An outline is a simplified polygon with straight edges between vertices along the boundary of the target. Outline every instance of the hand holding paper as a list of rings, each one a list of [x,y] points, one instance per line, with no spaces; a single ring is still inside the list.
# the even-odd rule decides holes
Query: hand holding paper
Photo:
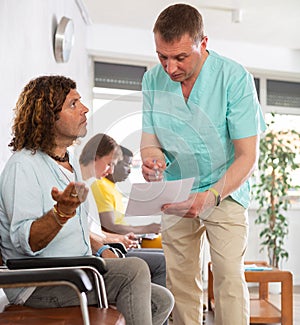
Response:
[[[128,216],[146,216],[160,214],[162,213],[161,209],[164,204],[169,203],[181,202],[187,200],[191,191],[194,180],[194,178],[190,178],[181,180],[162,182],[154,182],[134,184],[133,183],[125,215]]]
[[[206,220],[214,209],[215,207],[215,200],[212,201],[208,199],[208,191],[203,192],[192,193],[187,200],[177,203],[170,203],[163,205],[162,210],[165,214],[169,214],[174,215],[181,217],[188,218],[199,218],[202,220]]]

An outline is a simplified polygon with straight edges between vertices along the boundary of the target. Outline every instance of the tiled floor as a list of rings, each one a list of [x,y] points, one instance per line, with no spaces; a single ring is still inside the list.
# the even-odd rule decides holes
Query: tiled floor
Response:
[[[293,320],[294,320],[293,324],[296,325],[300,325],[300,286],[294,286],[294,291],[293,298],[294,296],[293,303]],[[214,321],[213,314],[212,312],[206,312],[205,315],[206,320],[205,325],[215,325]],[[273,303],[279,307],[280,307],[280,295],[270,295],[270,299]],[[256,294],[256,288],[249,288],[250,294]],[[169,322],[169,325],[170,325],[174,324],[171,322]],[[237,324],[232,324],[235,325]],[[273,324],[268,324],[271,325]]]

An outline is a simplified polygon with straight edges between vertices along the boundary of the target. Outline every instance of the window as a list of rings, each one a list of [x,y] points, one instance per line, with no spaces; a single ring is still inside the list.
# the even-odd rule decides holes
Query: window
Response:
[[[99,62],[95,61],[94,64],[94,83],[95,87],[106,88],[120,89],[133,90],[139,91],[141,88],[142,78],[146,70],[146,66],[139,66],[111,63],[103,62]]]
[[[272,126],[272,128],[283,130],[294,130],[300,133],[300,82],[288,80],[281,80],[282,78],[268,78],[264,76],[256,76],[256,80],[255,83],[259,94],[261,94],[260,98],[260,102],[265,115],[266,123],[270,122],[272,118],[271,113],[276,113],[275,118],[275,122]],[[294,203],[300,204],[300,191],[296,189],[300,184],[300,153],[299,153],[296,161],[299,165],[299,168],[293,172],[293,176],[292,183],[295,187],[290,193],[291,202]]]
[[[277,114],[276,113],[274,117],[272,117],[271,113],[267,113],[265,117],[267,123],[269,123],[272,119],[274,122],[273,126],[272,124],[272,129],[277,130],[284,130],[282,131],[294,130],[299,133],[300,133],[300,115],[281,114]],[[297,188],[300,184],[300,154],[299,152],[296,158],[296,163],[298,164],[299,168],[294,171],[292,177],[292,184],[294,187],[289,193],[290,198],[292,203],[300,203],[300,192]],[[298,141],[300,142],[300,137]]]
[[[258,78],[254,78],[255,87],[257,92],[258,100],[260,100],[260,79]]]
[[[92,135],[100,132],[105,133],[111,136],[120,144],[134,152],[133,165],[129,180],[116,184],[125,197],[130,192],[131,182],[144,182],[141,172],[141,159],[139,155],[142,120],[142,104],[141,87],[143,75],[148,68],[148,64],[135,65],[135,64],[106,62],[98,60],[94,62],[94,77],[92,124],[93,128]]]
[[[288,107],[292,107],[299,108],[299,114],[300,112],[300,82],[294,82],[275,80],[271,80],[267,79],[267,105],[275,106]]]

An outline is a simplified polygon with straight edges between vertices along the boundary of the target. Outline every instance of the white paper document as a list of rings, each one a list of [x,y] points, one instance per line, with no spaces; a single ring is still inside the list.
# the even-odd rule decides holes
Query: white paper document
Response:
[[[187,200],[191,191],[194,180],[194,178],[189,178],[180,180],[163,182],[158,182],[140,183],[132,184],[129,200],[125,214],[127,216],[145,216],[161,214],[161,208],[163,204],[170,203],[175,203]]]

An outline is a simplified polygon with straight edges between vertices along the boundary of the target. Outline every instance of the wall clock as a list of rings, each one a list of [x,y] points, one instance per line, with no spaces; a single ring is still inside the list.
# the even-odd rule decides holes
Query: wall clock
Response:
[[[57,26],[54,38],[54,51],[56,62],[66,62],[69,60],[71,52],[74,42],[74,25],[72,19],[63,16]]]

